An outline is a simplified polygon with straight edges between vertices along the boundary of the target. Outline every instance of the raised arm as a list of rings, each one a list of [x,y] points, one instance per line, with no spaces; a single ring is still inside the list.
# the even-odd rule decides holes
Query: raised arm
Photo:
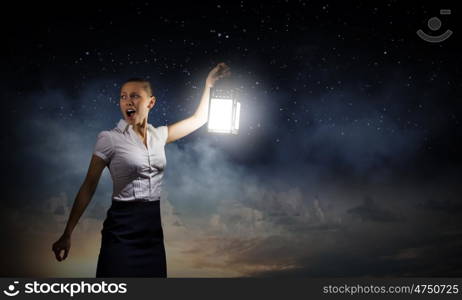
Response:
[[[210,88],[213,87],[216,81],[230,74],[229,67],[224,63],[220,63],[210,71],[205,82],[204,90],[199,104],[195,112],[192,116],[168,126],[168,137],[166,142],[170,143],[183,137],[193,132],[202,126],[207,122],[210,91]]]
[[[72,232],[89,203],[90,202],[98,184],[101,174],[106,164],[103,159],[93,154],[86,177],[74,201],[67,224],[62,235],[52,246],[52,250],[55,254],[57,260],[60,261],[66,258],[69,252],[71,244],[70,244]],[[64,255],[60,256],[62,251],[64,251]]]

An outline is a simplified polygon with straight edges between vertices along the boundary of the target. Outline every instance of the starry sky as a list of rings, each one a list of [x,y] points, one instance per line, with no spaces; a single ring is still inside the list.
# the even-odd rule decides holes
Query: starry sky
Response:
[[[134,2],[119,4],[62,3],[47,7],[39,3],[9,9],[13,22],[2,21],[7,54],[2,57],[2,92],[7,111],[2,121],[2,165],[6,166],[6,196],[2,200],[2,276],[94,277],[103,221],[111,200],[112,181],[106,168],[93,198],[73,233],[70,255],[64,262],[56,262],[50,247],[64,229],[70,209],[86,173],[98,132],[114,128],[122,116],[117,102],[121,82],[132,77],[144,77],[152,83],[157,102],[148,119],[155,126],[167,125],[192,115],[199,102],[207,72],[222,60],[230,66],[233,75],[216,85],[241,89],[241,130],[235,137],[208,133],[205,126],[186,137],[166,146],[167,165],[161,204],[169,277],[433,276],[462,276],[461,175],[462,50],[459,36],[462,29],[455,21],[459,12],[448,2],[421,1],[418,5],[402,1],[268,1],[257,3],[242,0],[231,3],[216,1],[190,4],[172,1],[166,3]],[[416,36],[418,28],[436,36],[451,28],[454,34],[442,43],[429,43]],[[426,23],[432,16],[441,18],[441,28],[432,32]],[[452,9],[452,15],[439,15],[440,9]]]

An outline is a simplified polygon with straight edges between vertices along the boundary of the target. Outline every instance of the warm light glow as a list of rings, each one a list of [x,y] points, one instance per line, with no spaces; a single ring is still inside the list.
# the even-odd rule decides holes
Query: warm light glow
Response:
[[[230,133],[232,126],[232,109],[233,103],[232,99],[222,99],[212,98],[210,104],[210,115],[208,123],[209,130],[215,132]]]
[[[239,129],[240,109],[240,104],[237,100],[235,90],[231,89],[227,90],[211,89],[209,107],[208,131],[210,132],[232,134],[237,134]]]

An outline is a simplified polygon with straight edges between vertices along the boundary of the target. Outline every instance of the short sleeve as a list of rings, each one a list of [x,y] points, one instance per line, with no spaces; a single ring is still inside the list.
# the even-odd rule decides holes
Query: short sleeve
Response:
[[[160,126],[156,128],[161,142],[164,144],[166,143],[168,136],[168,126]]]
[[[111,135],[109,131],[103,131],[98,134],[96,144],[94,148],[93,154],[101,158],[107,163],[109,163],[109,162],[112,157],[113,153],[113,146],[112,139]]]

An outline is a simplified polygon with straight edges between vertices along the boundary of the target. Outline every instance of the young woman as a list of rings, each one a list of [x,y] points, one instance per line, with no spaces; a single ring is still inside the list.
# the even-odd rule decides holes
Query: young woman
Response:
[[[120,93],[120,107],[123,117],[113,129],[99,133],[86,177],[75,199],[64,233],[51,247],[58,261],[66,260],[71,246],[71,234],[81,216],[88,205],[95,191],[104,168],[108,166],[113,182],[112,203],[103,224],[101,246],[96,271],[96,277],[167,277],[166,260],[160,212],[160,197],[163,173],[166,162],[164,146],[195,131],[207,122],[209,92],[217,80],[230,74],[229,67],[223,63],[219,63],[207,76],[201,100],[193,115],[172,125],[155,127],[148,123],[148,114],[156,102],[149,82],[142,79],[130,79],[122,85]]]

